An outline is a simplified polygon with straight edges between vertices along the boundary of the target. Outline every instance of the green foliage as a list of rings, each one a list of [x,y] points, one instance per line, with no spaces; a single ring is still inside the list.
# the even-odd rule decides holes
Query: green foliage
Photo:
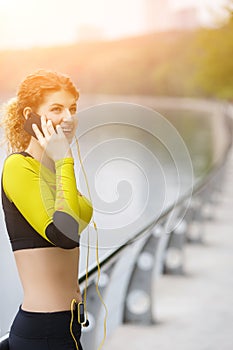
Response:
[[[195,84],[201,86],[200,90],[204,95],[231,100],[233,99],[233,29],[233,12],[229,10],[229,21],[219,28],[210,30],[202,30],[198,32],[195,44],[196,52],[197,72],[195,78]]]

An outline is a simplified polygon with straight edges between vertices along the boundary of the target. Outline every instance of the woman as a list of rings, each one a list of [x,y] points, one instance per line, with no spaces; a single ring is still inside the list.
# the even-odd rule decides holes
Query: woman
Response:
[[[79,235],[92,219],[92,207],[90,202],[77,190],[74,169],[74,160],[69,146],[74,136],[77,127],[76,108],[79,93],[68,76],[58,73],[44,70],[40,70],[26,77],[22,82],[19,87],[16,99],[10,101],[6,107],[2,121],[8,146],[11,153],[5,161],[2,176],[2,201],[6,225],[24,292],[24,298],[10,330],[9,341],[10,350],[48,350],[82,349],[80,342],[81,330],[81,325],[78,321],[77,312],[73,310],[82,300],[78,282],[79,256]],[[29,124],[33,113],[37,113],[34,120],[39,122]]]

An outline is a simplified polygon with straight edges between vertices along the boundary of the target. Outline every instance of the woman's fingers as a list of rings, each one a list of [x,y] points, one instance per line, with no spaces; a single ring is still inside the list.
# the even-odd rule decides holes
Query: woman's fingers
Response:
[[[63,130],[61,126],[62,125],[57,125],[54,129],[54,127],[51,120],[46,121],[45,117],[41,117],[41,124],[43,133],[39,130],[36,124],[33,124],[33,129],[39,142],[41,146],[45,151],[49,158],[50,158],[55,161],[65,157],[68,153],[69,149],[69,143]]]
[[[62,137],[64,137],[65,136],[62,128],[61,125],[57,125],[56,128],[57,134]]]
[[[46,117],[45,116],[41,116],[41,124],[44,135],[46,139],[49,139],[51,136],[55,131],[51,120],[46,120]]]
[[[36,136],[39,142],[42,147],[47,147],[47,145],[53,135],[57,133],[56,132],[53,125],[51,120],[46,120],[46,118],[45,116],[41,116],[41,125],[42,133],[41,131],[36,124],[33,124],[32,126]]]
[[[49,136],[53,134],[54,132],[55,134],[55,130],[51,120],[48,120],[47,123],[47,129],[49,133]]]
[[[49,135],[48,134],[46,120],[45,116],[42,115],[41,118],[41,124],[42,130],[44,134],[44,135],[47,139]]]
[[[40,144],[43,145],[44,143],[44,136],[39,129],[37,125],[33,123],[32,126],[34,132]]]

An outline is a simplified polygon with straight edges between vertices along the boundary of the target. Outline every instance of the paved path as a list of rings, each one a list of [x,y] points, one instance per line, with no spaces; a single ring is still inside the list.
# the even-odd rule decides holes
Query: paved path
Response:
[[[117,350],[121,349],[134,350],[144,349],[149,350],[232,350],[233,346],[233,153],[229,159],[226,178],[223,188],[222,195],[215,210],[215,220],[204,225],[204,245],[185,245],[185,276],[161,276],[156,284],[156,291],[157,299],[154,309],[157,324],[149,327],[143,326],[121,325],[107,340],[103,350]]]

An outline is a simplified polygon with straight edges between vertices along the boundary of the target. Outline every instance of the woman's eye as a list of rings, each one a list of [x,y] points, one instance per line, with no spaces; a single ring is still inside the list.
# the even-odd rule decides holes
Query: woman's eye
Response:
[[[70,112],[71,114],[75,114],[77,112],[77,108],[76,107],[72,107],[71,109],[70,107]]]
[[[54,107],[50,110],[53,112],[61,112],[61,108],[59,107]]]

